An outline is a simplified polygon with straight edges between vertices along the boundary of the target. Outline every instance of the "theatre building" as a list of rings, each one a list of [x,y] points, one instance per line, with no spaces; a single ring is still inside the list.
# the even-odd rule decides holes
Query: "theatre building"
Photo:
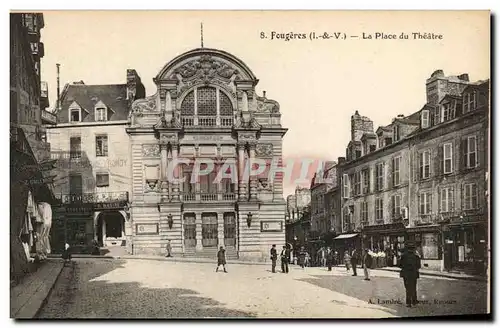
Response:
[[[268,252],[272,244],[285,244],[285,230],[284,223],[286,204],[283,198],[282,175],[278,173],[274,179],[268,180],[268,173],[273,161],[282,161],[282,139],[286,131],[281,125],[281,117],[279,103],[265,96],[258,96],[255,89],[258,79],[246,64],[231,54],[216,49],[200,48],[185,53],[173,59],[165,65],[154,79],[157,89],[156,94],[135,101],[131,106],[130,122],[127,132],[130,138],[131,184],[131,216],[133,254],[165,254],[166,242],[170,240],[174,256],[215,256],[218,247],[225,246],[229,258],[269,260]],[[264,159],[267,164],[261,175],[245,178],[243,172],[250,159]],[[215,168],[210,174],[191,179],[197,167],[191,162],[197,159],[215,162]],[[235,163],[234,170],[225,170],[238,178],[213,181],[218,172],[228,160]],[[178,178],[187,178],[182,182],[167,179],[169,170]],[[192,161],[179,165],[173,165],[180,159]]]
[[[110,85],[87,85],[82,81],[65,85],[60,97],[60,105],[56,110],[57,124],[47,127],[48,140],[52,143],[51,156],[56,162],[54,184],[56,196],[59,200],[59,205],[54,207],[54,219],[51,234],[54,252],[63,250],[67,242],[75,252],[89,253],[93,239],[101,246],[116,246],[131,249],[131,241],[132,229],[130,224],[128,207],[131,182],[130,172],[131,170],[129,138],[126,132],[130,105],[139,97],[144,97],[144,88],[135,70],[127,70],[126,83]]]

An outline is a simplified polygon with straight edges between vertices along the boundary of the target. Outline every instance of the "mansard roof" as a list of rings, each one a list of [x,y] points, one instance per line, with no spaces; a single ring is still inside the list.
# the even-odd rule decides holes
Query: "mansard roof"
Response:
[[[61,107],[60,111],[56,113],[58,119],[58,123],[68,123],[68,109],[75,101],[84,110],[89,114],[82,118],[82,122],[91,121],[95,121],[94,112],[96,104],[101,103],[111,110],[112,114],[108,119],[112,121],[119,120],[126,120],[128,116],[127,88],[125,84],[101,85],[70,84],[66,85],[61,98]]]

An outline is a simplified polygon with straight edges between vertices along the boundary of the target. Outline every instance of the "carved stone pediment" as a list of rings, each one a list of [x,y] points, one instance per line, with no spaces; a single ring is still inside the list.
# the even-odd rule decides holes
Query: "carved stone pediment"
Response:
[[[190,61],[175,69],[170,78],[179,80],[188,80],[198,76],[212,78],[219,76],[224,79],[230,79],[234,76],[235,79],[239,74],[238,70],[227,63],[220,60],[208,54],[205,54],[196,59]]]
[[[164,133],[160,134],[160,143],[163,144],[174,143],[178,143],[178,137],[176,133]]]
[[[132,104],[132,113],[135,113],[154,112],[158,111],[157,106],[157,94],[141,99],[135,100]]]

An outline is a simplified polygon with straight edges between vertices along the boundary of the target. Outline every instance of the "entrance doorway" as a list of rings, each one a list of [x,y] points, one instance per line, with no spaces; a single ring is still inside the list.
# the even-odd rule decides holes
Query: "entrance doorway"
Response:
[[[97,236],[97,240],[100,246],[125,246],[125,221],[121,213],[117,211],[110,212],[102,212],[99,216],[97,222],[96,232]]]

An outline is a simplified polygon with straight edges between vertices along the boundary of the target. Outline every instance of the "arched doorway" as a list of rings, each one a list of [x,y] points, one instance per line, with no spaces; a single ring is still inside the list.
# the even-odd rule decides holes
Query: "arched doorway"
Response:
[[[101,212],[97,219],[96,230],[97,240],[100,246],[104,247],[109,246],[125,246],[125,220],[122,214],[118,211],[111,211],[107,212]]]

